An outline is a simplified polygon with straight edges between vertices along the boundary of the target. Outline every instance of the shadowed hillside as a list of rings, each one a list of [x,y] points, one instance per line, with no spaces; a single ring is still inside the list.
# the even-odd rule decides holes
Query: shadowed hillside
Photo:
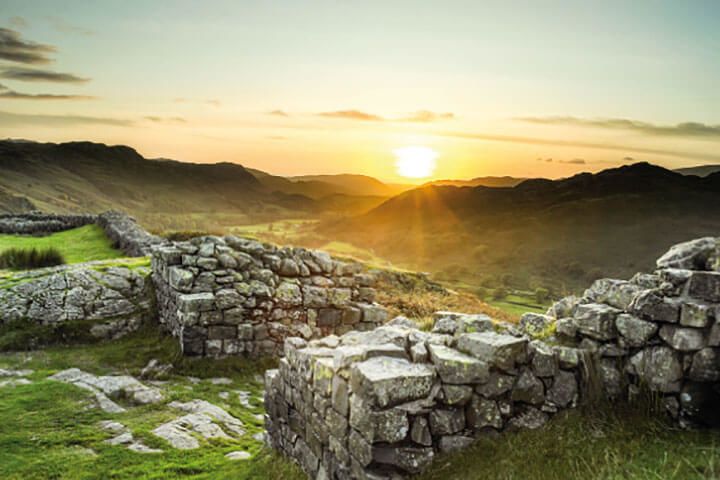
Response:
[[[720,173],[703,178],[682,175],[644,162],[594,174],[585,173],[561,180],[528,180],[513,188],[433,186],[413,190],[390,200],[365,215],[321,226],[324,233],[373,249],[379,254],[419,268],[448,272],[455,277],[481,283],[483,279],[495,279],[503,272],[510,272],[509,283],[522,286],[551,285],[562,288],[581,285],[600,276],[626,277],[638,270],[651,268],[653,260],[671,245],[684,239],[715,234],[720,230]]]

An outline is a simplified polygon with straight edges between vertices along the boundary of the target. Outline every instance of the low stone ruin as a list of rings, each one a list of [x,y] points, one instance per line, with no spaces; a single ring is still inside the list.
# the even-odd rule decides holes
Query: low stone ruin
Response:
[[[505,333],[502,324],[495,324],[485,315],[439,313],[432,333],[422,332],[410,321],[401,317],[370,332],[352,332],[309,342],[295,337],[287,340],[279,369],[266,372],[266,424],[271,445],[300,464],[310,478],[366,479],[397,478],[423,471],[438,454],[467,447],[478,436],[516,429],[541,427],[555,412],[576,405],[583,378],[583,352],[570,347],[554,346]]]
[[[674,246],[657,261],[657,270],[650,274],[639,273],[628,281],[605,279],[596,281],[580,298],[568,297],[556,303],[545,317],[529,314],[523,318],[524,327],[532,329],[555,328],[558,341],[575,345],[594,354],[599,366],[598,373],[608,397],[630,397],[643,386],[661,397],[669,413],[683,425],[699,424],[720,426],[720,384],[720,238],[703,238]]]
[[[179,339],[185,355],[263,355],[280,353],[285,337],[296,336],[308,339],[336,333],[340,334],[353,330],[369,330],[387,321],[386,310],[375,303],[374,277],[363,272],[361,264],[338,262],[325,253],[298,248],[279,248],[252,240],[229,237],[201,237],[156,248],[152,257],[153,278],[156,290],[160,324]]]
[[[131,217],[123,212],[113,211],[108,211],[98,215],[88,214],[55,214],[36,212],[21,214],[6,214],[0,215],[0,233],[24,235],[44,235],[56,232],[68,230],[91,224],[99,225],[117,248],[122,251],[128,256],[137,257],[150,255],[153,246],[161,244],[164,240],[147,232]]]
[[[86,264],[53,267],[16,273],[7,278],[0,278],[0,325],[22,322],[52,327],[70,322],[84,327],[89,338],[106,339],[115,339],[138,329],[142,323],[154,317],[152,308],[154,303],[150,282],[149,267],[128,268],[117,262],[91,262]]]

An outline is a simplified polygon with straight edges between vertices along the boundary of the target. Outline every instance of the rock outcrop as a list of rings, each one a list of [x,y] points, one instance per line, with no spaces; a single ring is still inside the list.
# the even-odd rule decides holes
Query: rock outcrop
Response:
[[[48,327],[54,327],[71,322],[86,331],[88,338],[109,339],[118,338],[139,328],[143,321],[152,318],[154,301],[150,284],[149,267],[128,268],[117,262],[91,262],[86,264],[55,267],[15,273],[0,280],[0,325],[22,322]]]
[[[152,258],[153,277],[156,288],[160,323],[179,339],[185,355],[258,355],[275,354],[281,351],[284,339],[290,335],[308,339],[330,334],[371,329],[387,321],[386,310],[375,303],[374,277],[364,272],[360,264],[339,262],[323,252],[296,248],[281,248],[242,238],[228,237],[201,237],[156,248]]]
[[[310,478],[394,478],[420,472],[428,466],[438,454],[467,447],[478,436],[512,429],[541,427],[553,414],[577,403],[583,378],[583,353],[577,349],[551,345],[504,333],[504,325],[494,324],[487,316],[444,313],[439,313],[433,333],[422,332],[402,317],[369,332],[351,332],[308,342],[299,338],[287,338],[279,369],[266,372],[266,424],[271,445],[299,463]]]

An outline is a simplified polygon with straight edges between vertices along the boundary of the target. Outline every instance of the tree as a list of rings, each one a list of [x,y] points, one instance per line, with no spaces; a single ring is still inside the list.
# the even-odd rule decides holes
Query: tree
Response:
[[[539,287],[535,289],[535,299],[538,304],[542,304],[546,303],[549,299],[550,295],[550,293],[548,289],[543,287]]]

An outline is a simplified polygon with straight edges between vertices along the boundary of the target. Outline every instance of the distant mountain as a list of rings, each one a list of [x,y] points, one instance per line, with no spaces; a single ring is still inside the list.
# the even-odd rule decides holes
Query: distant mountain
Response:
[[[685,168],[675,169],[674,171],[681,174],[686,175],[693,175],[701,177],[705,177],[709,175],[720,171],[720,165],[703,165],[701,166],[689,167]]]
[[[644,162],[592,174],[586,173],[556,181],[541,179],[528,180],[512,188],[428,186],[410,191],[391,199],[364,215],[321,226],[322,233],[369,248],[397,262],[436,271],[452,268],[471,277],[499,278],[506,274],[514,276],[522,282],[584,284],[589,279],[603,275],[624,277],[643,269],[652,268],[652,261],[673,244],[687,239],[720,234],[720,172],[702,178],[682,175]]]
[[[229,163],[207,164],[196,164],[164,159],[148,160],[128,146],[109,146],[92,142],[46,143],[0,141],[0,205],[3,210],[17,210],[26,207],[58,212],[83,211],[95,212],[112,208],[125,210],[141,217],[203,213],[231,212],[236,214],[236,224],[253,216],[265,217],[290,212],[314,212],[320,208],[311,198],[270,191],[241,165]]]
[[[495,187],[501,188],[508,187],[513,187],[528,179],[526,178],[519,178],[508,176],[487,176],[485,177],[478,177],[468,180],[452,180],[448,179],[432,181],[425,184],[422,186],[428,186],[432,185],[439,186],[476,187],[476,186]]]
[[[369,176],[352,174],[338,174],[336,175],[312,175],[288,177],[289,180],[296,183],[314,183],[318,182],[332,185],[339,190],[335,193],[341,193],[347,195],[378,196],[390,197],[414,188],[414,185],[394,184],[386,184],[375,178]]]

